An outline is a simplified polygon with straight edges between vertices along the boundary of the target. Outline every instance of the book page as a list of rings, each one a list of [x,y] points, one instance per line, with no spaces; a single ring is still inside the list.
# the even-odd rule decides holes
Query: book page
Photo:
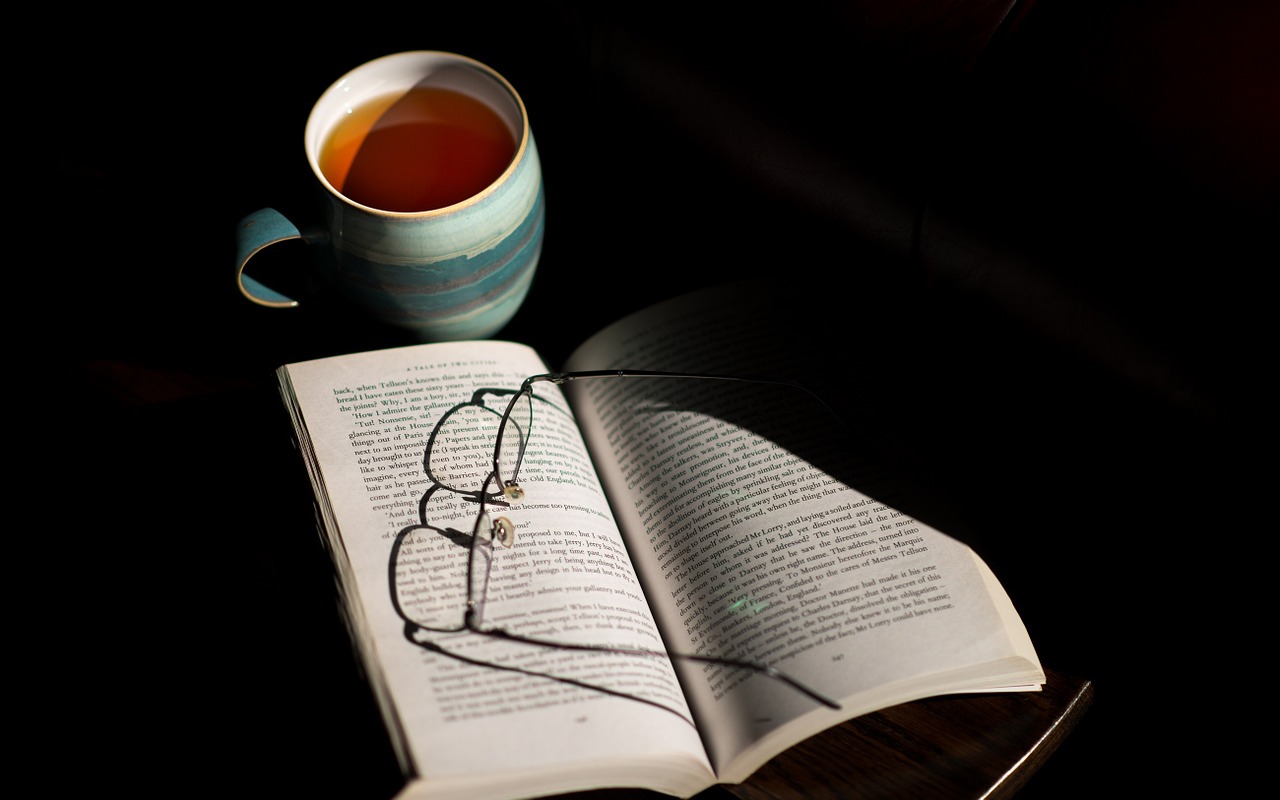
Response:
[[[485,502],[491,517],[509,518],[515,535],[510,546],[478,547],[474,534],[484,479],[492,470],[499,422],[523,377],[547,371],[532,350],[508,342],[416,346],[289,365],[281,370],[282,390],[290,394],[301,449],[308,463],[351,627],[407,774],[422,777],[415,789],[430,797],[512,797],[601,786],[643,786],[686,795],[712,780],[701,741],[580,435],[558,387],[540,383],[531,421],[516,415],[528,441],[523,451],[512,437],[517,421],[506,427],[501,472],[517,479],[526,496],[509,504],[495,486]],[[482,630],[502,629],[511,637],[485,635],[462,625],[469,602],[479,612]]]
[[[591,445],[611,451],[614,459],[596,458],[672,652],[747,659],[767,663],[843,705],[834,711],[786,684],[747,669],[677,660],[721,781],[737,783],[776,752],[843,719],[909,700],[945,692],[1035,687],[1044,677],[1024,629],[999,585],[969,548],[880,500],[889,485],[866,451],[875,432],[851,430],[829,405],[794,387],[733,381],[649,378],[601,378],[568,384]],[[822,387],[826,375],[778,345],[781,333],[802,333],[802,323],[780,329],[777,292],[686,297],[611,327],[575,353],[567,368],[691,370],[729,375],[773,375]]]

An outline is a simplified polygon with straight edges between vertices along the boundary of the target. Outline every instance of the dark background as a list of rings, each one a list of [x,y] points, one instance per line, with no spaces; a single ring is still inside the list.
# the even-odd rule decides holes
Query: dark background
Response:
[[[271,13],[243,8],[139,15],[113,8],[36,16],[37,24],[11,34],[37,45],[13,71],[20,103],[9,124],[20,187],[10,352],[17,355],[10,423],[19,432],[15,508],[33,508],[9,563],[23,590],[11,660],[28,662],[30,681],[13,687],[30,714],[22,762],[47,785],[128,789],[136,795],[320,789],[331,796],[388,797],[397,785],[390,755],[340,628],[301,473],[271,381],[279,363],[403,341],[397,334],[356,323],[318,297],[293,313],[257,309],[239,297],[233,278],[233,230],[240,217],[267,204],[303,216],[314,210],[301,134],[311,103],[339,75],[368,59],[406,49],[454,50],[495,66],[524,96],[542,157],[549,213],[544,253],[529,301],[501,336],[535,344],[555,367],[578,341],[626,312],[690,289],[749,274],[799,282],[829,333],[810,345],[828,367],[876,371],[894,388],[875,402],[920,477],[908,490],[936,505],[944,529],[974,543],[1009,589],[1047,666],[1095,681],[1095,706],[1023,794],[1074,797],[1103,786],[1157,795],[1244,784],[1255,703],[1269,699],[1268,662],[1254,636],[1271,628],[1253,597],[1269,584],[1267,517],[1255,512],[1272,429],[1253,416],[1270,395],[1266,277],[1274,269],[1280,180],[1280,20],[1269,2],[804,2],[785,4],[663,3],[398,4]]]

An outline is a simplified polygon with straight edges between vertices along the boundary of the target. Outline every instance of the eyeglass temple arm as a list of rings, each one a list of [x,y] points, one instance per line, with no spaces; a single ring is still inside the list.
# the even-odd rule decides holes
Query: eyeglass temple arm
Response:
[[[558,385],[581,379],[612,377],[669,378],[719,380],[769,384],[789,387],[801,390],[811,395],[825,406],[825,401],[805,385],[784,380],[758,377],[652,370],[618,369],[614,370],[592,370],[544,373],[527,377],[508,403],[502,422],[503,427],[519,397],[531,390],[532,383],[548,382]],[[779,680],[819,703],[837,710],[842,707],[838,702],[807,686],[771,665],[725,658],[680,654],[674,657],[700,662],[754,670],[767,676]],[[492,632],[510,638],[519,638],[503,631]],[[497,470],[497,455],[495,454],[495,475]]]
[[[730,381],[768,383],[792,386],[800,386],[785,380],[757,377],[671,371],[627,369],[615,369],[611,370],[590,370],[566,372],[553,372],[530,376],[523,381],[522,391],[534,382],[550,382],[558,385],[575,380],[602,377],[642,377],[724,380]]]
[[[520,396],[531,391],[532,384],[538,382],[548,382],[558,385],[577,380],[604,377],[667,378],[712,380],[773,385],[798,390],[808,395],[826,410],[842,429],[848,430],[847,423],[830,405],[824,398],[807,385],[793,381],[768,377],[634,369],[617,369],[613,370],[591,370],[567,372],[554,372],[535,375],[526,378],[509,402],[503,418],[503,425]]]
[[[535,375],[526,378],[509,403],[507,411],[509,413],[517,398],[531,389],[532,384],[538,382],[548,382],[559,385],[575,380],[605,377],[667,378],[711,380],[763,384],[785,387],[801,391],[809,395],[831,413],[838,418],[834,411],[820,395],[807,385],[793,381],[759,376],[737,375],[635,369],[616,369],[612,370],[590,370],[567,372],[554,372]]]

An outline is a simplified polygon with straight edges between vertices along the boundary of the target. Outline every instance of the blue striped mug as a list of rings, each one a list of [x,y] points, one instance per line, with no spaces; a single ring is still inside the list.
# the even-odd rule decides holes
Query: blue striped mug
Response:
[[[331,85],[314,104],[304,130],[305,152],[322,197],[319,233],[303,235],[301,226],[273,208],[263,208],[243,218],[237,228],[236,280],[244,298],[267,308],[295,308],[300,302],[249,274],[252,257],[273,244],[299,239],[309,244],[318,285],[337,292],[353,308],[426,342],[492,337],[516,314],[528,291],[541,253],[545,213],[540,161],[523,101],[506,79],[488,66],[461,55],[436,51],[411,51],[384,56],[358,66]],[[484,164],[474,166],[475,154],[450,151],[451,114],[483,113],[491,124],[487,132],[505,139],[505,151],[489,154]],[[354,124],[363,143],[357,154],[335,169],[333,153]],[[447,138],[413,139],[407,123],[425,119]],[[378,196],[376,184],[392,177],[407,185],[410,194]],[[394,149],[411,146],[419,153],[437,146],[434,163],[418,168],[408,150]],[[414,192],[453,181],[452,195]],[[393,159],[378,173],[376,155]],[[432,105],[434,98],[450,98],[457,104]],[[360,192],[356,194],[357,172],[366,176]],[[421,104],[430,109],[414,116]]]

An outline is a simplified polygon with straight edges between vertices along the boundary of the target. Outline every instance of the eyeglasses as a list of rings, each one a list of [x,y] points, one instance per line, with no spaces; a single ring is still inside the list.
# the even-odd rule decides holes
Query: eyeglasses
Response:
[[[802,385],[762,378],[643,370],[597,370],[547,373],[527,377],[517,389],[483,388],[442,414],[428,438],[423,461],[426,485],[419,501],[419,524],[402,529],[391,547],[389,573],[392,605],[405,623],[404,637],[419,647],[469,664],[537,676],[671,710],[668,703],[627,687],[644,678],[633,676],[620,687],[603,678],[568,676],[517,663],[478,658],[461,647],[444,644],[454,635],[469,634],[533,647],[609,656],[676,659],[767,676],[823,705],[838,709],[840,704],[769,664],[747,658],[699,653],[672,653],[655,640],[651,644],[561,641],[571,610],[563,621],[527,620],[528,630],[522,632],[507,618],[502,625],[486,624],[486,606],[495,591],[507,600],[538,593],[537,574],[559,571],[555,558],[565,559],[568,544],[552,530],[520,560],[518,568],[505,570],[503,582],[491,582],[497,552],[517,553],[517,525],[505,514],[526,499],[521,470],[541,471],[547,480],[575,482],[571,461],[557,457],[555,424],[570,424],[571,415],[551,399],[533,391],[536,384],[562,385],[571,381],[612,378],[728,382],[778,386],[816,396]],[[599,572],[624,555],[597,541],[591,569]],[[536,415],[549,432],[534,450],[529,448]],[[557,629],[555,636],[540,632],[550,626]],[[578,546],[579,558],[585,559],[588,551]]]

